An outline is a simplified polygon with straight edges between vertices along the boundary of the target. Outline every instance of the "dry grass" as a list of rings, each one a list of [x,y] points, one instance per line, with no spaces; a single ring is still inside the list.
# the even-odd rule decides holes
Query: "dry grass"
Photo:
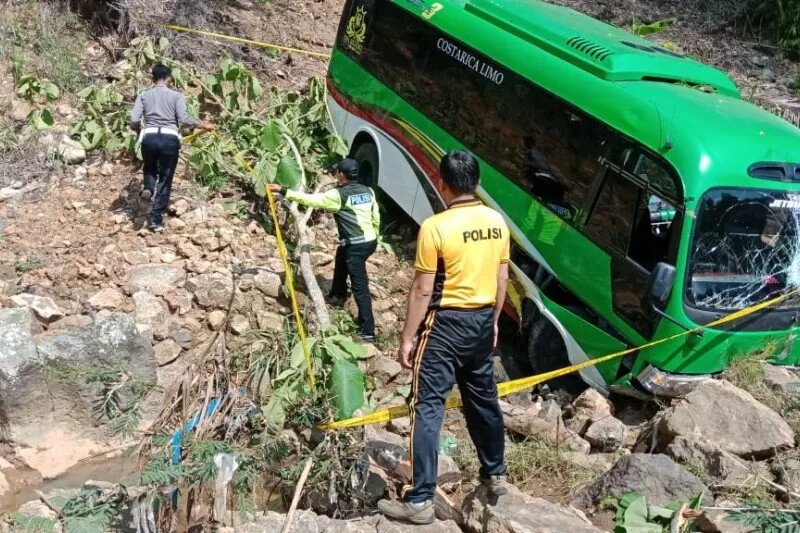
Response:
[[[725,372],[726,379],[738,387],[750,393],[755,399],[779,413],[794,431],[796,435],[800,435],[800,401],[796,398],[786,396],[770,388],[764,381],[765,376],[764,365],[775,351],[773,346],[767,346],[761,350],[743,358],[733,361]]]
[[[508,466],[508,480],[523,492],[539,498],[564,504],[570,494],[597,478],[601,473],[596,469],[574,463],[566,453],[541,438],[533,436],[521,442],[507,442],[506,451],[506,459]],[[466,433],[459,438],[460,445],[458,453],[454,458],[461,469],[465,480],[477,479],[480,466],[476,455]]]

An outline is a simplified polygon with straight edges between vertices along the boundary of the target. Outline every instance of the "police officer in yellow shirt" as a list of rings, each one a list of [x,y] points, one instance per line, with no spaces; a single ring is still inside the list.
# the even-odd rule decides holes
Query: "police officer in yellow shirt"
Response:
[[[507,225],[499,213],[481,203],[475,196],[479,183],[479,164],[472,154],[456,150],[445,156],[440,166],[446,210],[426,220],[421,226],[417,242],[416,273],[409,298],[407,315],[398,356],[402,365],[413,370],[412,392],[409,398],[412,424],[410,454],[413,473],[411,483],[404,491],[403,501],[380,500],[378,507],[385,516],[418,524],[428,524],[435,520],[433,497],[436,489],[439,437],[446,399],[456,382],[462,397],[466,422],[481,464],[480,478],[494,496],[507,493],[503,418],[499,405],[493,372],[492,355],[496,342],[498,321],[505,298],[508,270],[510,237]]]

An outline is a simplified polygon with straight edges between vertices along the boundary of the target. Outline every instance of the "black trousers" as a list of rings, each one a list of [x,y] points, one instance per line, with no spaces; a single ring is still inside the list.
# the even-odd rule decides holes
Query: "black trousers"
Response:
[[[357,325],[359,334],[368,335],[375,335],[375,324],[369,287],[369,281],[366,266],[367,259],[377,250],[377,240],[367,243],[347,245],[340,245],[336,254],[334,274],[329,297],[340,298],[345,298],[348,292],[347,281],[349,275],[353,295],[357,305],[358,311]]]
[[[433,499],[436,488],[439,441],[445,402],[456,382],[463,400],[463,412],[471,439],[476,449],[481,466],[480,475],[486,477],[505,474],[503,416],[499,406],[492,361],[494,337],[494,314],[492,308],[477,310],[430,310],[423,324],[414,361],[412,389],[409,401],[411,410],[411,444],[410,453],[413,474],[411,484],[404,492],[404,500],[417,503]]]
[[[180,140],[177,136],[160,133],[151,133],[144,136],[142,143],[142,153],[144,161],[143,173],[144,177],[144,188],[150,191],[153,196],[148,216],[149,221],[151,225],[159,225],[163,223],[163,213],[169,205],[173,178],[179,157],[180,145]]]

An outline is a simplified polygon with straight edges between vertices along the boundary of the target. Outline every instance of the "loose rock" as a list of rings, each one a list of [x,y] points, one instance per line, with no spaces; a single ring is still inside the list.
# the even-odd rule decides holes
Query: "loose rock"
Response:
[[[136,321],[144,335],[153,337],[157,340],[165,340],[169,335],[169,330],[168,321],[169,314],[165,304],[162,300],[146,292],[138,292],[133,295],[133,299],[135,304],[135,315]]]
[[[700,493],[704,494],[704,502],[713,501],[709,489],[694,475],[665,455],[661,454],[640,454],[636,453],[623,457],[607,472],[594,482],[577,492],[570,501],[581,508],[590,508],[598,504],[602,499],[610,497],[618,498],[630,492],[637,492],[643,494],[651,505],[665,506],[675,501],[689,501]]]
[[[703,469],[708,475],[712,476],[718,480],[717,485],[735,487],[740,485],[753,475],[743,460],[721,449],[714,444],[700,437],[677,436],[667,448],[666,453],[670,456],[684,464],[697,466]]]
[[[50,298],[30,294],[20,294],[12,297],[11,300],[17,307],[23,307],[31,309],[37,318],[46,324],[62,318],[65,314],[63,310]]]
[[[563,447],[568,450],[589,453],[591,447],[589,443],[573,431],[569,429],[559,422],[555,424],[538,416],[539,410],[534,407],[526,408],[513,405],[503,401],[499,401],[504,417],[504,423],[506,428],[522,436],[535,436],[545,438],[555,444]]]
[[[621,448],[625,439],[626,427],[621,421],[609,415],[591,424],[584,435],[584,439],[588,441],[593,448],[599,451],[606,452],[612,452]]]
[[[513,486],[509,487],[509,493],[499,498],[491,497],[485,486],[480,486],[464,500],[463,509],[466,530],[472,533],[581,533],[601,532],[586,517],[574,509],[563,507],[545,500],[525,495]]]
[[[185,288],[190,292],[194,294],[194,298],[201,307],[206,308],[220,308],[227,307],[233,293],[233,284],[230,276],[214,272],[216,273],[203,274],[189,279],[186,283]]]
[[[159,264],[147,264],[137,266],[132,268],[129,274],[129,282],[133,292],[143,291],[158,296],[162,295],[171,290],[173,290],[186,279],[186,273],[182,266]]]
[[[68,164],[74,165],[79,164],[86,160],[86,152],[80,142],[76,141],[65,135],[64,135],[55,150],[55,154],[63,161]]]
[[[88,301],[89,305],[94,309],[118,310],[123,305],[125,298],[121,291],[111,288],[106,288],[94,294]]]
[[[264,294],[272,298],[279,298],[282,293],[282,281],[280,275],[265,269],[260,269],[254,276],[253,281],[256,288]]]
[[[158,365],[163,366],[173,362],[180,356],[182,349],[173,339],[167,339],[158,343],[154,346],[155,358]]]
[[[700,436],[713,443],[721,449],[744,458],[767,458],[773,456],[776,452],[793,446],[795,435],[786,422],[773,410],[760,403],[749,394],[726,381],[718,380],[709,380],[700,384],[677,405],[666,411],[658,429],[661,444],[666,447],[678,436]]]
[[[215,310],[208,313],[207,317],[208,323],[211,330],[216,331],[220,330],[223,326],[225,322],[226,318],[226,314],[219,310]]]

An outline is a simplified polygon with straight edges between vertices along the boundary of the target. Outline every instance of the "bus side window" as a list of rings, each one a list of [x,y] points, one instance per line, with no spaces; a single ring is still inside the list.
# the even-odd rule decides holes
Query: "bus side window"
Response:
[[[586,230],[591,236],[605,247],[610,247],[619,255],[627,255],[629,245],[637,211],[637,206],[643,190],[613,170],[609,170],[600,191],[597,201],[589,219]]]

